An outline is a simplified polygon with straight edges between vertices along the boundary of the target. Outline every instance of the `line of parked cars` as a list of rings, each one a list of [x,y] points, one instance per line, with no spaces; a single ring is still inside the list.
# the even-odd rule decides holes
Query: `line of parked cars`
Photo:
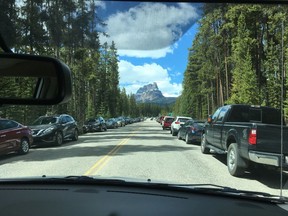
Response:
[[[8,119],[0,118],[0,155],[15,152],[22,154],[27,154],[32,145],[40,146],[43,145],[53,145],[58,146],[62,145],[64,141],[68,140],[77,141],[78,137],[81,132],[77,123],[73,117],[67,114],[59,114],[61,115],[41,116],[34,121],[31,125],[26,126],[16,121]],[[87,119],[82,126],[82,132],[84,133],[100,131],[103,132],[108,130],[106,129],[113,129],[144,120],[141,118],[132,118],[126,117],[110,118],[106,120],[100,116],[93,118]]]
[[[169,116],[162,116],[158,118],[157,117],[157,122],[159,122],[162,126],[163,130],[170,130],[170,134],[172,134],[172,136],[176,136],[180,140],[185,140],[186,144],[195,143],[200,143],[201,141],[201,136],[204,130],[204,127],[205,121],[194,120],[193,118],[185,116],[175,116],[177,117]]]

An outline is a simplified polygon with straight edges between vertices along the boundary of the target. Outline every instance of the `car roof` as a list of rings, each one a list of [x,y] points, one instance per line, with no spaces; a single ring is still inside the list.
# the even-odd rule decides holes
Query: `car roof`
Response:
[[[176,116],[176,119],[181,118],[193,119],[191,118],[193,117],[184,116]]]
[[[62,116],[71,116],[67,114],[56,114],[52,115],[44,115],[39,117],[53,117],[58,118]]]

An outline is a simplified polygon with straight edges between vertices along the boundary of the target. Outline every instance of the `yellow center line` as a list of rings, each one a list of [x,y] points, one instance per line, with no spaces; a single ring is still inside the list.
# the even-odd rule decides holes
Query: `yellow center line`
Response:
[[[111,156],[115,155],[123,145],[125,145],[137,131],[133,131],[132,134],[128,135],[128,137],[124,139],[118,144],[106,155],[96,162],[89,170],[84,173],[84,175],[90,175],[94,174],[94,175],[98,173],[108,162],[111,158]]]

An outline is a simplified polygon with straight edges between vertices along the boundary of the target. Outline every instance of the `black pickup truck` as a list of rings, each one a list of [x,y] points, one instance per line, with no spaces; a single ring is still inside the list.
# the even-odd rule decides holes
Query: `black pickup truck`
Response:
[[[218,153],[227,153],[227,165],[229,173],[234,176],[241,176],[249,166],[254,163],[263,164],[276,167],[283,165],[284,168],[288,166],[288,127],[286,127],[283,118],[282,127],[281,124],[281,113],[279,109],[268,107],[245,105],[226,105],[219,108],[213,115],[209,117],[202,135],[201,146],[201,151],[205,154],[209,153],[211,149]],[[281,143],[281,134],[283,138]],[[282,133],[281,128],[283,128]]]

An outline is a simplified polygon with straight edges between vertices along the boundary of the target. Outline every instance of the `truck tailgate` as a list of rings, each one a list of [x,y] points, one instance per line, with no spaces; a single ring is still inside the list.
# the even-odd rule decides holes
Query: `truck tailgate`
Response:
[[[275,153],[280,153],[281,151],[281,126],[277,125],[257,124],[257,145],[255,146],[255,150],[257,151]],[[288,156],[288,127],[284,126],[283,129],[283,153]]]

